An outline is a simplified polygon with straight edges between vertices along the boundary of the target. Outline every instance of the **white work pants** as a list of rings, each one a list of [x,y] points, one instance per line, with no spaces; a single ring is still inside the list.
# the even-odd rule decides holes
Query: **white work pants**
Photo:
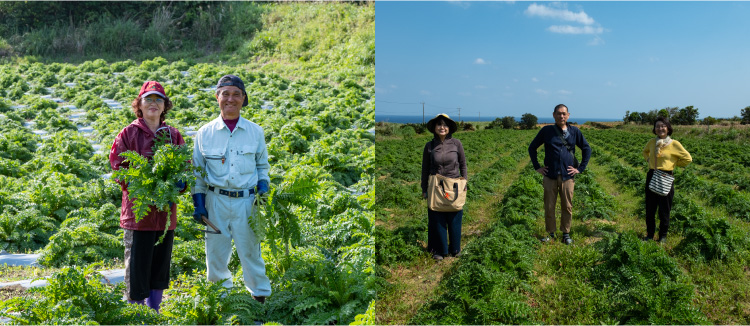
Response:
[[[222,234],[206,234],[206,254],[208,281],[217,282],[223,279],[227,279],[222,285],[228,288],[232,287],[232,273],[228,270],[228,265],[232,251],[232,239],[234,241],[243,271],[246,289],[254,296],[269,296],[271,292],[270,281],[265,272],[265,264],[261,254],[260,243],[257,239],[248,222],[248,218],[252,212],[252,204],[254,196],[239,198],[233,198],[210,191],[206,195],[206,208],[211,222],[221,230]]]

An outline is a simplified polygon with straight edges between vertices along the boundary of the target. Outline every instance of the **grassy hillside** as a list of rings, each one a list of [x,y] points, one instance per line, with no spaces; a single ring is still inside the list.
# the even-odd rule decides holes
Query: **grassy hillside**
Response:
[[[159,56],[171,61],[185,60],[190,65],[203,62],[241,65],[294,77],[308,76],[337,83],[353,80],[365,87],[374,85],[375,32],[373,3],[271,3],[237,2],[152,3],[136,2],[101,3],[97,2],[55,3],[43,6],[39,3],[12,2],[0,4],[0,19],[7,23],[0,30],[0,58],[8,63],[53,62],[80,63],[101,58],[109,62],[131,59],[139,61]]]

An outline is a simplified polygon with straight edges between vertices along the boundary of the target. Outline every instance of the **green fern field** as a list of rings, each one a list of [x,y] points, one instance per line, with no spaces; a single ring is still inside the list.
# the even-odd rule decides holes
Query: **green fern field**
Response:
[[[750,218],[750,193],[744,185],[750,170],[730,167],[748,166],[747,139],[727,131],[708,133],[703,129],[675,128],[675,136],[693,156],[694,162],[686,168],[676,169],[676,193],[667,243],[641,241],[645,231],[645,181],[647,166],[640,153],[652,135],[649,128],[618,128],[601,130],[585,125],[582,129],[593,150],[591,161],[585,173],[576,177],[572,231],[573,245],[568,246],[556,241],[544,245],[539,240],[544,234],[542,177],[531,168],[527,148],[537,131],[494,129],[458,132],[453,136],[464,143],[469,173],[469,189],[462,227],[462,255],[435,262],[425,250],[427,239],[427,217],[419,183],[422,148],[432,135],[403,132],[411,126],[380,123],[376,147],[376,259],[388,284],[376,303],[376,321],[381,324],[745,324],[750,323]]]
[[[375,199],[374,92],[374,5],[333,3],[329,4],[280,4],[236,5],[233,10],[261,7],[263,26],[234,53],[223,55],[229,62],[208,58],[169,60],[156,56],[142,61],[97,59],[74,63],[19,56],[0,65],[0,249],[13,253],[38,253],[40,267],[0,267],[0,282],[50,276],[48,287],[0,292],[0,316],[15,324],[254,324],[258,322],[285,324],[371,324],[377,290],[382,284],[375,261],[374,212]],[[206,281],[204,235],[192,218],[193,206],[189,192],[177,197],[178,220],[172,257],[171,280],[160,314],[123,301],[124,286],[99,283],[96,271],[123,267],[122,231],[119,226],[121,191],[113,179],[107,156],[115,136],[135,118],[130,105],[145,80],[161,81],[175,107],[166,116],[166,123],[179,129],[192,153],[194,133],[202,126],[220,115],[213,89],[221,75],[237,74],[245,83],[250,103],[240,114],[264,129],[271,167],[271,194],[263,216],[247,218],[258,233],[266,235],[261,249],[274,293],[261,305],[244,290],[241,268],[235,252],[230,262],[235,288],[228,290]],[[155,193],[162,205],[174,193]]]

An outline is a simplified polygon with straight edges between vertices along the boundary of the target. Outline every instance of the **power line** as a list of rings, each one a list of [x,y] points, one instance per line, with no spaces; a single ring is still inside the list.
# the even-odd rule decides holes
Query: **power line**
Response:
[[[420,104],[419,102],[415,103],[396,102],[380,100],[374,100],[377,102],[389,103],[394,104],[408,104],[406,105]]]

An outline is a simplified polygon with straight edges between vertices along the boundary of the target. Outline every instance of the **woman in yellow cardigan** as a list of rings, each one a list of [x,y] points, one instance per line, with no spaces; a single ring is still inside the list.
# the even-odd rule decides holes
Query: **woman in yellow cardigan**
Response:
[[[652,131],[657,137],[649,141],[643,151],[643,156],[648,162],[649,166],[649,170],[646,181],[646,217],[647,235],[643,241],[653,240],[655,231],[655,214],[658,206],[658,213],[660,221],[659,228],[659,242],[665,242],[667,235],[671,210],[674,196],[674,184],[672,184],[669,193],[665,196],[660,195],[649,189],[649,185],[656,169],[666,172],[671,175],[673,175],[674,166],[685,167],[693,160],[691,156],[678,141],[670,138],[673,132],[673,129],[668,119],[664,117],[659,117],[656,120]]]

